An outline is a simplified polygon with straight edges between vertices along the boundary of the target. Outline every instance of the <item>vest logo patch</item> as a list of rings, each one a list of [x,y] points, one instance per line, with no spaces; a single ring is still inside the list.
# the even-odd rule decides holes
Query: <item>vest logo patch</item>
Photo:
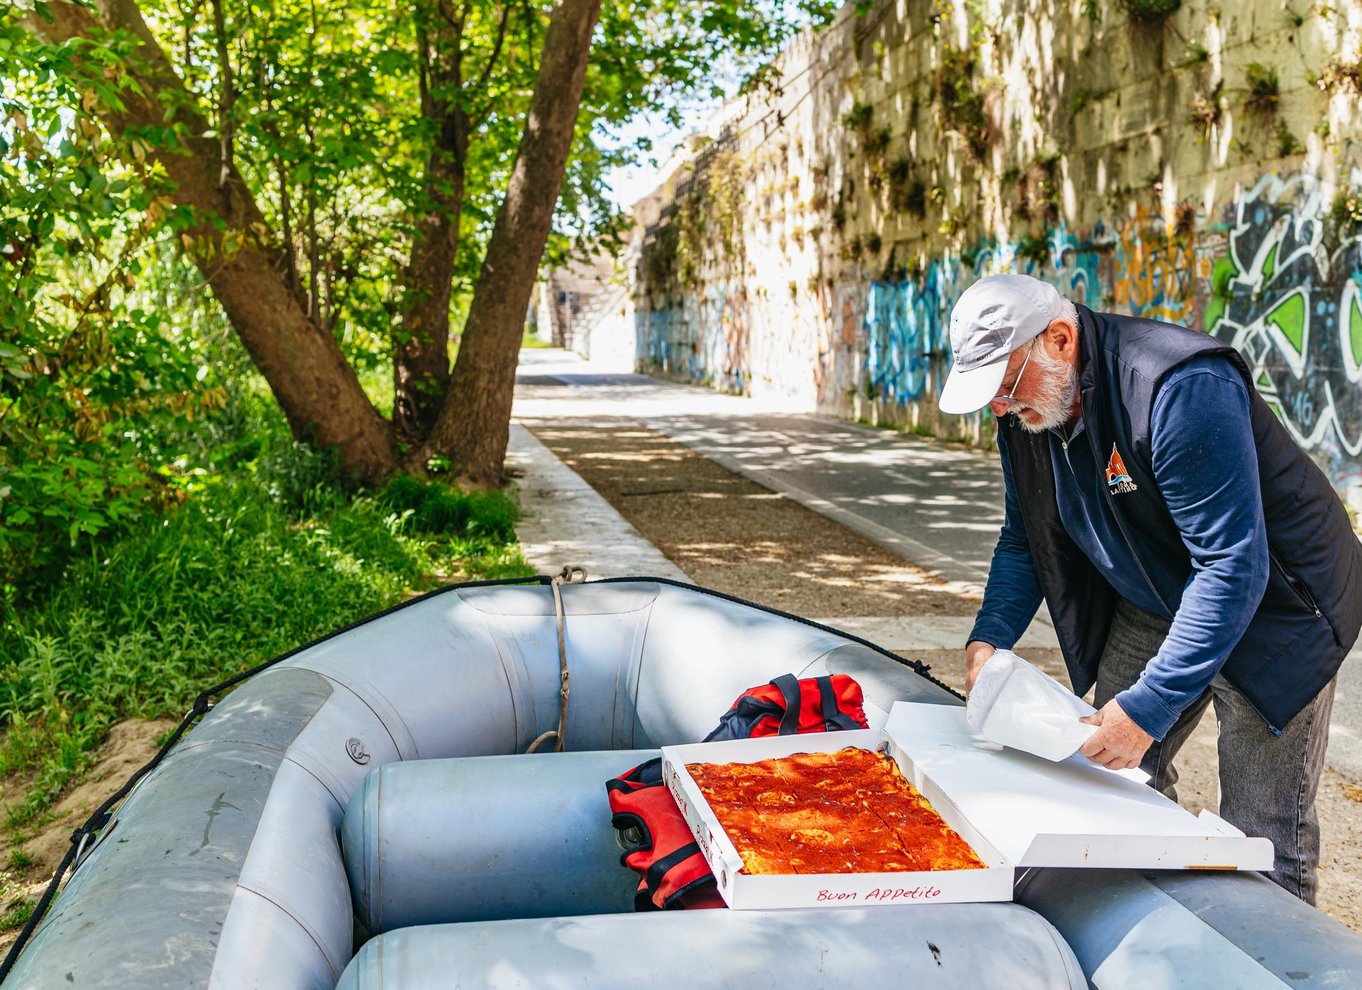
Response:
[[[1133,493],[1139,490],[1128,472],[1119,453],[1113,443],[1111,455],[1106,470],[1106,476],[1109,492],[1113,494]]]

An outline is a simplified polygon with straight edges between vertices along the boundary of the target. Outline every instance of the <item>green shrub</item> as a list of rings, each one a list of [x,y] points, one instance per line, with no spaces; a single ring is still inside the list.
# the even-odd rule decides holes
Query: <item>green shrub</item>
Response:
[[[474,537],[485,536],[503,539],[514,539],[514,524],[518,514],[515,504],[501,492],[461,492],[437,481],[425,481],[408,476],[397,476],[385,487],[378,497],[379,503],[397,512],[409,513],[407,524],[416,531],[431,534],[441,533]]]
[[[526,576],[529,572],[513,536],[514,503],[499,493],[464,495],[434,484],[402,480],[378,497],[347,498],[336,489],[319,489],[318,510],[301,516],[251,479],[217,480],[178,507],[143,518],[94,554],[74,560],[49,594],[18,609],[9,601],[0,604],[0,717],[7,728],[0,746],[0,773],[37,771],[34,787],[24,805],[10,808],[11,826],[29,822],[87,762],[89,752],[118,719],[181,716],[194,696],[212,684],[439,584],[466,579]],[[388,501],[394,488],[414,504],[398,509]],[[458,526],[440,522],[459,514]]]

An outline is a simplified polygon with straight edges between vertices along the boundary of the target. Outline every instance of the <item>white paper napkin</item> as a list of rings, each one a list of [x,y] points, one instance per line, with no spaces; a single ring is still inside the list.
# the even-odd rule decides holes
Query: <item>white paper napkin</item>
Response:
[[[1097,726],[1079,722],[1079,718],[1093,714],[1095,709],[1051,677],[1011,651],[998,650],[984,665],[975,681],[967,700],[966,719],[970,731],[996,743],[1034,754],[1055,762],[1069,758],[1097,730]]]

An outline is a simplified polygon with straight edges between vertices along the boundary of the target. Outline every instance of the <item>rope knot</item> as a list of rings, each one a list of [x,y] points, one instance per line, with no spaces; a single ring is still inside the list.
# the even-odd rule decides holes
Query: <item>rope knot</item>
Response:
[[[559,573],[554,578],[555,582],[562,583],[577,584],[584,583],[587,578],[587,572],[584,567],[577,565],[565,565]]]

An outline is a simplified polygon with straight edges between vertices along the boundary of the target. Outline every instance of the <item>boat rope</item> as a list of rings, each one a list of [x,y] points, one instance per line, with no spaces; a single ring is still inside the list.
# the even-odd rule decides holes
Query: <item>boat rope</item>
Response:
[[[559,574],[552,577],[550,584],[554,601],[557,641],[560,666],[559,718],[556,730],[549,730],[539,735],[526,750],[526,754],[536,752],[539,746],[551,738],[556,739],[554,751],[563,753],[565,746],[565,727],[567,716],[570,677],[568,668],[565,637],[565,617],[561,594],[561,585],[565,583],[577,584],[585,582],[587,575],[585,568],[573,565],[566,565]]]

